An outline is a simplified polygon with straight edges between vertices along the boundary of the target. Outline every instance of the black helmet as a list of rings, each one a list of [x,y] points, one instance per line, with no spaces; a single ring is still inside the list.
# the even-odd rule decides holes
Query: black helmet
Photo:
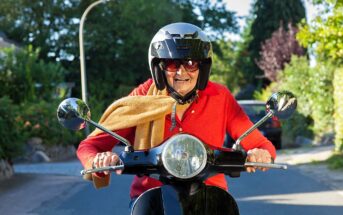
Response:
[[[161,59],[176,59],[185,60],[190,59],[199,61],[199,75],[195,89],[190,94],[196,94],[196,90],[203,90],[206,86],[210,75],[212,59],[212,46],[210,41],[204,32],[197,26],[187,23],[172,23],[160,29],[153,38],[150,44],[149,51],[149,65],[151,73],[157,88],[162,91],[166,87],[173,97],[178,100],[186,100],[192,95],[179,96],[172,88],[168,86],[164,72],[160,65]],[[179,103],[185,103],[184,101]],[[177,94],[175,98],[175,93]]]

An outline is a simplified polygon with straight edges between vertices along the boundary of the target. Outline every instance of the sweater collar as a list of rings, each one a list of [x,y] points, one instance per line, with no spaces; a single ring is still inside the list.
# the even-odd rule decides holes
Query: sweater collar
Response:
[[[214,96],[219,94],[219,93],[215,86],[213,82],[209,81],[208,82],[207,87],[203,90],[199,91],[199,96],[203,96],[201,95],[208,96]]]

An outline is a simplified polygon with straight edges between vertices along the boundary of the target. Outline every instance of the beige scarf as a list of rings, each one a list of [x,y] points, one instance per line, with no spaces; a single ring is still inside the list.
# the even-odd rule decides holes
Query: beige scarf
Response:
[[[125,97],[116,101],[109,106],[100,119],[99,124],[110,130],[118,130],[132,127],[136,127],[134,149],[137,150],[148,149],[159,145],[164,140],[165,116],[171,113],[176,101],[167,94],[166,90],[158,91],[154,83],[150,87],[146,96],[131,96]],[[95,187],[98,188],[109,185],[109,177],[100,178],[98,177],[91,177],[89,175],[84,178],[93,180]],[[179,110],[184,110],[188,108],[189,104],[182,105],[176,104],[176,112]],[[96,129],[88,136],[95,136],[103,132],[103,131]],[[89,168],[91,166],[85,165]],[[89,160],[92,161],[93,157]]]

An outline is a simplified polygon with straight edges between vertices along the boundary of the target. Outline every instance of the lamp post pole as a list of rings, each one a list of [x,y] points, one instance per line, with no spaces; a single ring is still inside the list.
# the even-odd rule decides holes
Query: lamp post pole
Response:
[[[82,16],[80,21],[79,32],[79,39],[80,57],[80,61],[81,81],[82,95],[82,99],[86,104],[88,103],[87,98],[87,80],[86,76],[85,59],[84,50],[83,33],[84,23],[86,19],[86,17],[92,8],[93,8],[98,5],[98,4],[107,2],[109,0],[98,0],[87,7]],[[89,134],[89,130],[88,126],[87,126],[85,131],[87,136]]]

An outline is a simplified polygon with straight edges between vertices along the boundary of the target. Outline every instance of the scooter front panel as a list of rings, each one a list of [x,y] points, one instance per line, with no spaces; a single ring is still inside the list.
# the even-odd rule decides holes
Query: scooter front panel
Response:
[[[150,189],[142,194],[135,202],[132,211],[131,215],[239,215],[238,207],[233,197],[223,189],[213,186],[203,186],[195,192],[190,193],[181,191],[179,186],[176,190],[172,185],[166,185],[159,188]]]

